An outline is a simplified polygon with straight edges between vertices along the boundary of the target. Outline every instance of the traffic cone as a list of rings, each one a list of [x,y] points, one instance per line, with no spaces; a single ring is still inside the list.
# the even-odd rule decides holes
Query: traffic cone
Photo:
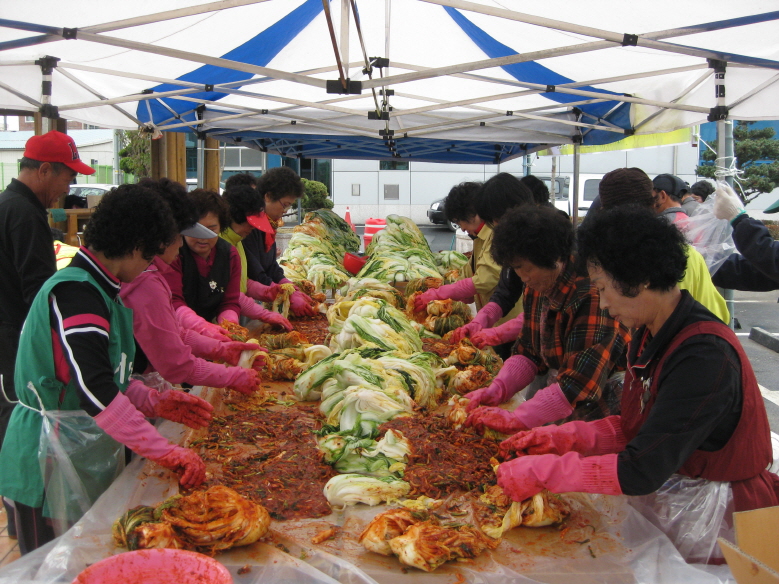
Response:
[[[356,229],[354,224],[352,222],[349,208],[347,205],[344,219],[345,221],[356,234]]]

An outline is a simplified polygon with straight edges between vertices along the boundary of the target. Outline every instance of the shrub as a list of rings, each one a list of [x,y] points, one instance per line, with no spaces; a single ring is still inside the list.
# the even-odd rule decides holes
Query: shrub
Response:
[[[770,220],[763,221],[774,240],[779,240],[779,222]]]
[[[308,211],[324,208],[327,209],[332,209],[334,205],[333,201],[329,197],[326,185],[318,181],[309,180],[305,179],[301,179],[304,185],[305,191],[301,201],[303,210]]]

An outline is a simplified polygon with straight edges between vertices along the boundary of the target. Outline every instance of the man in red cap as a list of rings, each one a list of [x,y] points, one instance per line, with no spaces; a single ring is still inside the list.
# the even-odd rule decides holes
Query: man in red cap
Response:
[[[0,195],[0,308],[0,374],[5,397],[0,394],[0,447],[4,438],[9,418],[14,406],[8,400],[17,400],[13,384],[15,363],[21,329],[32,302],[42,284],[57,271],[52,237],[47,218],[47,209],[62,195],[67,195],[71,183],[78,173],[90,175],[96,171],[81,161],[74,141],[69,135],[55,131],[51,131],[44,135],[33,136],[27,141],[18,178],[13,180]],[[15,535],[13,512],[7,505],[9,534]]]

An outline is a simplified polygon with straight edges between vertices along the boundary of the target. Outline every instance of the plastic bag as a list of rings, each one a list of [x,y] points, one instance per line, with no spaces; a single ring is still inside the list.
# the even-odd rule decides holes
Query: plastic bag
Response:
[[[130,378],[141,381],[148,388],[156,389],[161,392],[168,390],[173,388],[172,384],[165,380],[157,370],[144,374],[133,373]]]
[[[709,272],[713,275],[736,248],[732,238],[732,227],[727,220],[717,218],[714,214],[713,210],[716,197],[716,193],[711,195],[697,207],[692,216],[688,218],[683,229],[688,240],[705,259]]]
[[[98,498],[122,472],[125,465],[124,446],[105,433],[86,412],[79,410],[67,411],[45,411],[41,431],[38,456],[45,488],[44,516],[52,518],[55,534],[59,536],[83,516]]]
[[[712,559],[722,559],[720,550],[716,543],[719,536],[733,542],[735,536],[732,524],[732,513],[734,509],[730,483],[710,481],[702,478],[695,479],[678,474],[674,474],[655,492],[648,495],[628,498],[630,505],[668,536],[685,560],[692,563],[707,563]]]

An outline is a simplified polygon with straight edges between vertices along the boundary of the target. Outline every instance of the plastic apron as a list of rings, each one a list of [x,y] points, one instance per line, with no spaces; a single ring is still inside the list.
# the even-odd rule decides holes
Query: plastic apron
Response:
[[[87,282],[99,290],[108,308],[110,321],[109,358],[115,369],[114,381],[122,392],[126,389],[132,369],[135,347],[132,332],[132,311],[122,305],[119,299],[111,299],[85,270],[68,267],[58,272],[44,284],[33,302],[21,335],[15,374],[15,384],[19,401],[13,412],[0,458],[0,494],[13,500],[32,507],[43,507],[45,516],[54,519],[55,533],[59,525],[65,528],[80,518],[121,472],[124,466],[124,447],[99,428],[92,417],[81,409],[73,380],[66,385],[56,379],[52,344],[51,321],[49,313],[49,293],[58,283],[70,281]]]

